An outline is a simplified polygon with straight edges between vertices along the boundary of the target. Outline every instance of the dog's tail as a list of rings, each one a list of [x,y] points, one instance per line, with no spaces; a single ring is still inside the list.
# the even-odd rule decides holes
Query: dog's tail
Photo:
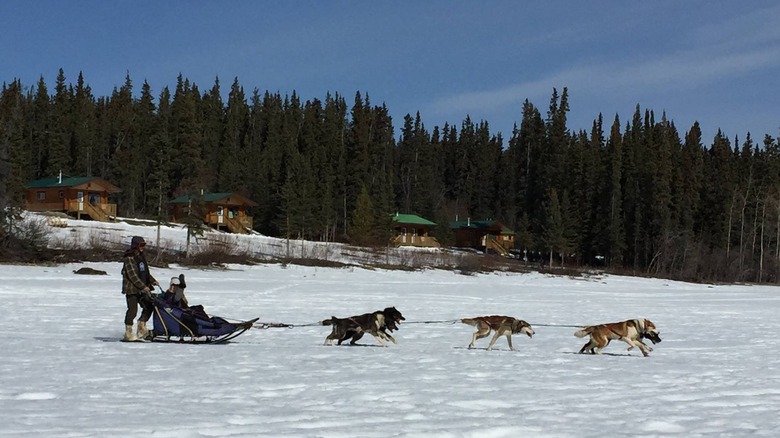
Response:
[[[580,330],[574,333],[575,337],[581,338],[587,336],[591,334],[593,330],[593,329],[592,325],[591,327],[587,327]]]
[[[473,326],[475,326],[478,322],[478,320],[474,318],[464,318],[460,320],[460,322]]]
[[[331,319],[326,319],[322,321],[321,320],[321,325],[326,326],[333,325],[334,322],[337,318],[334,316],[332,316]]]

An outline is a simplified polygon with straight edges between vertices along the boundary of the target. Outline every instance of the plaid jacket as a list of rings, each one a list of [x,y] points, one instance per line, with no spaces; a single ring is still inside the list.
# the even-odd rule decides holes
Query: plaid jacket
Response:
[[[156,281],[149,271],[148,265],[144,257],[140,254],[130,252],[123,257],[123,270],[122,268],[123,280],[122,293],[128,295],[140,295],[145,287],[149,287],[150,291]]]

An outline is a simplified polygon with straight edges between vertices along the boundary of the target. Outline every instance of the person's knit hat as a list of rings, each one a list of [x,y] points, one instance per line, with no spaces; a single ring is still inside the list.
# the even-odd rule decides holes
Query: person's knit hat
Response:
[[[170,282],[170,286],[180,286],[180,281],[179,277],[171,277]]]
[[[139,236],[133,236],[131,240],[131,249],[134,249],[139,247],[146,244],[144,243],[146,243],[143,237]]]

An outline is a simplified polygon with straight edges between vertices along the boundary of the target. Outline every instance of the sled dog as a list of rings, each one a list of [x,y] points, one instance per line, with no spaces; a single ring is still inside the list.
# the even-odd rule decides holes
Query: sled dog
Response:
[[[535,333],[531,326],[525,321],[517,319],[513,317],[498,315],[493,315],[489,316],[482,316],[478,317],[461,319],[462,323],[475,326],[477,331],[473,333],[472,340],[467,348],[473,348],[477,339],[487,337],[493,330],[495,333],[488,345],[487,350],[490,351],[497,340],[500,336],[505,335],[507,339],[510,350],[515,351],[512,342],[511,334],[524,333],[531,338]]]
[[[661,342],[661,339],[654,323],[647,319],[634,319],[620,322],[596,325],[586,327],[574,333],[574,335],[581,338],[586,336],[590,336],[589,342],[580,349],[579,353],[584,353],[588,351],[592,354],[601,354],[601,351],[609,344],[611,340],[621,340],[629,345],[629,351],[635,347],[639,348],[644,356],[648,356],[652,348],[646,345],[641,339],[647,338],[654,344]]]
[[[385,315],[386,326],[387,330],[391,331],[395,331],[399,329],[398,324],[400,324],[400,321],[406,321],[401,312],[394,307],[389,307],[382,310]]]
[[[331,345],[334,340],[340,345],[349,338],[350,344],[355,345],[358,340],[366,333],[371,334],[381,346],[387,346],[386,340],[397,344],[395,338],[387,332],[389,331],[398,330],[398,324],[405,319],[401,313],[394,307],[389,307],[382,310],[346,318],[336,318],[335,316],[322,321],[322,325],[332,325],[332,332],[326,337],[325,345]]]

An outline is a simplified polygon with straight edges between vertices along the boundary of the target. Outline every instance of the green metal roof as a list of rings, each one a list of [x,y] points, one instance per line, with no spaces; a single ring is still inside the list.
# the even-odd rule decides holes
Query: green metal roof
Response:
[[[28,188],[38,188],[61,187],[71,187],[89,182],[99,178],[97,177],[63,177],[61,181],[56,177],[51,178],[44,178],[30,182],[25,186]]]
[[[222,192],[218,193],[204,193],[202,196],[204,202],[209,203],[222,200],[232,196],[245,200],[247,205],[253,206],[257,205],[255,202],[241,195],[234,192]],[[186,204],[191,201],[195,201],[199,199],[199,196],[195,195],[182,195],[168,202],[171,204]]]
[[[501,226],[501,235],[515,235],[516,233],[499,222],[494,220],[469,220],[465,221],[454,221],[450,222],[450,229],[484,229],[489,228],[495,226]]]
[[[94,183],[102,187],[107,193],[115,193],[123,191],[102,178],[93,176],[89,177],[76,177],[62,176],[61,178],[57,177],[39,179],[31,182],[27,183],[26,188],[31,189],[58,188],[71,188],[95,182]]]
[[[437,224],[433,222],[416,215],[410,214],[400,214],[396,213],[392,218],[394,222],[409,224],[434,226]]]

